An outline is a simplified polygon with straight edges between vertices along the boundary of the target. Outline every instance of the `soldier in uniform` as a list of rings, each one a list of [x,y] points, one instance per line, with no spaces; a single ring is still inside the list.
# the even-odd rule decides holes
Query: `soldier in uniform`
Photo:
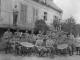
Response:
[[[18,54],[19,50],[18,47],[19,47],[18,42],[20,41],[20,37],[21,33],[19,31],[18,29],[17,32],[15,32],[14,36],[15,40],[14,38],[15,43],[14,47],[15,45],[14,49],[15,47],[15,54]]]
[[[18,56],[19,54],[19,50],[20,52],[19,47],[19,43],[17,41],[15,44],[15,48],[16,50],[15,51]]]
[[[11,33],[9,28],[4,34],[2,39],[4,39],[5,40],[7,45],[6,45],[5,49],[6,53],[9,52],[11,52],[11,46],[10,41],[12,37],[12,31]]]
[[[29,40],[30,33],[29,35],[28,31],[25,31],[27,32],[23,34],[25,34],[25,39],[27,43]]]
[[[4,40],[6,38],[7,39],[8,37],[8,39],[12,37],[12,31],[11,33],[9,28],[3,35]]]
[[[71,55],[75,54],[74,53],[75,48],[74,43],[74,35],[70,34],[69,37],[71,41],[70,42],[71,46],[70,44],[71,48],[70,51],[71,49]]]

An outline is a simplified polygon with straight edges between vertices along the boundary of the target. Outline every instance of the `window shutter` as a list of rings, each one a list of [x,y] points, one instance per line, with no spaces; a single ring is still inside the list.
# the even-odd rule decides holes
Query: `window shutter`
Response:
[[[38,18],[38,9],[36,9],[36,21]]]
[[[0,17],[1,15],[1,0],[0,1]]]
[[[27,6],[23,4],[21,4],[21,9],[20,16],[20,20],[22,25],[25,25],[26,23],[27,11]]]
[[[33,8],[33,21],[36,19],[35,15],[36,17],[36,10],[37,9]]]
[[[33,20],[37,20],[38,18],[38,9],[34,8],[33,9]]]

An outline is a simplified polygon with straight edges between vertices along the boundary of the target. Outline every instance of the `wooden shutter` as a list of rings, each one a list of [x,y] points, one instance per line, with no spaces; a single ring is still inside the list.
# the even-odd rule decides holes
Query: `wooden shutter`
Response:
[[[36,21],[38,18],[38,9],[36,9]]]
[[[33,20],[37,20],[38,18],[38,9],[34,8],[33,9]]]
[[[35,21],[35,18],[36,12],[35,8],[33,8],[33,21]]]
[[[21,4],[21,8],[20,17],[21,24],[24,25],[26,24],[27,12],[27,5]]]
[[[0,1],[0,17],[1,15],[1,0]]]

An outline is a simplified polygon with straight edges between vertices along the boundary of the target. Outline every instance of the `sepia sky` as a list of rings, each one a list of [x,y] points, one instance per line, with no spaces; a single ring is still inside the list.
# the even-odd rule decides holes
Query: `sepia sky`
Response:
[[[71,16],[74,16],[76,19],[77,23],[80,23],[80,0],[54,0],[55,3],[61,8],[62,8],[63,12],[63,19],[65,19]]]

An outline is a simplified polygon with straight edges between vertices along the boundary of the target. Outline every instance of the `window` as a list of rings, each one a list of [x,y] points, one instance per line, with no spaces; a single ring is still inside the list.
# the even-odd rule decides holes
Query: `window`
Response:
[[[21,7],[20,18],[21,23],[24,25],[26,24],[26,20],[27,12],[27,5],[21,4]]]
[[[45,4],[46,4],[46,0],[45,0]]]
[[[36,19],[38,19],[38,9],[36,9]]]
[[[17,9],[17,5],[15,5],[15,7],[13,11],[13,25],[16,26],[17,24],[18,12],[16,9]]]
[[[44,19],[46,22],[47,18],[47,12],[44,12]]]
[[[55,19],[57,19],[57,16],[54,16]]]
[[[54,19],[57,20],[58,20],[58,16],[54,16]]]
[[[37,20],[38,18],[38,9],[34,8],[33,9],[33,20]]]
[[[0,17],[1,15],[1,0],[0,1]]]
[[[45,5],[46,4],[46,0],[44,0]]]
[[[33,20],[35,20],[35,8],[33,8]]]

